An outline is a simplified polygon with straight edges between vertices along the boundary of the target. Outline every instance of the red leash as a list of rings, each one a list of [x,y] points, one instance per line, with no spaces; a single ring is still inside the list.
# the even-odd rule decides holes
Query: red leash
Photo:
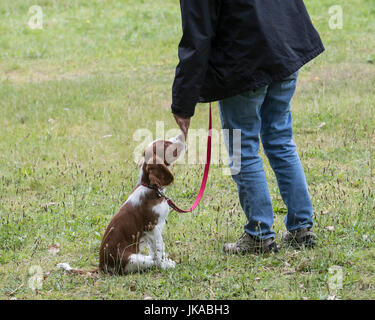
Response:
[[[208,176],[211,160],[211,154],[212,132],[212,117],[211,102],[209,105],[209,127],[208,131],[207,150],[206,162],[203,176],[200,189],[197,197],[194,203],[190,209],[189,210],[185,210],[181,209],[170,199],[166,197],[165,197],[167,201],[169,206],[174,210],[180,213],[186,213],[191,212],[197,207],[201,200],[203,196],[208,178]]]

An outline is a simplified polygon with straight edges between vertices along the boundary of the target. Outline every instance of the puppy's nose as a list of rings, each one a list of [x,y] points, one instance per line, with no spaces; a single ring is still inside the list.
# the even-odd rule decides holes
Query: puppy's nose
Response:
[[[182,142],[186,143],[185,142],[185,138],[183,133],[182,133],[176,137],[176,140]]]
[[[176,136],[171,139],[170,138],[170,142],[175,143],[185,143],[185,138],[183,133],[179,134],[181,135]]]
[[[176,137],[176,139],[177,141],[182,143],[184,146],[185,150],[187,150],[187,145],[185,139],[185,137],[183,133],[182,133]]]

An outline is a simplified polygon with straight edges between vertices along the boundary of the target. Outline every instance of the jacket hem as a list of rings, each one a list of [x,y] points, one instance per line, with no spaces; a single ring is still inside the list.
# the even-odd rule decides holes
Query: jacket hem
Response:
[[[271,84],[276,81],[280,81],[290,75],[296,72],[303,66],[309,62],[322,53],[325,49],[323,44],[315,49],[308,55],[307,55],[290,67],[279,73],[271,76],[267,79],[263,81],[258,82],[254,81],[248,85],[240,89],[234,89],[222,94],[218,95],[214,95],[200,96],[198,103],[207,103],[216,101],[221,100],[235,96],[251,90],[256,90]]]

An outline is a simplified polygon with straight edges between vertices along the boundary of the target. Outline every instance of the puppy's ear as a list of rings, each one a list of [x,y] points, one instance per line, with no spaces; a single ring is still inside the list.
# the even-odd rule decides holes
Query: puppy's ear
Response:
[[[174,178],[173,174],[169,171],[168,167],[163,163],[160,163],[160,161],[156,161],[156,162],[146,164],[145,170],[147,172],[150,185],[154,185],[160,188],[160,187],[164,187],[169,185],[173,183],[174,179]]]

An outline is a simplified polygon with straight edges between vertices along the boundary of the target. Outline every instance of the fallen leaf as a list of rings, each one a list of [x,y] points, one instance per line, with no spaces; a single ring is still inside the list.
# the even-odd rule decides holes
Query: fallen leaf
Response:
[[[134,284],[130,284],[129,288],[131,292],[132,291],[136,291],[136,285]]]
[[[87,272],[86,275],[87,278],[91,278],[94,279],[99,278],[99,273],[97,272]]]
[[[306,271],[306,269],[308,266],[308,260],[305,260],[305,259],[301,261],[297,267],[297,270],[300,271]]]
[[[50,245],[48,248],[49,253],[53,255],[56,255],[60,250],[60,245],[59,243],[55,243],[57,244]]]
[[[319,125],[318,124],[318,129],[322,128],[326,126],[326,124],[327,123],[323,122]]]
[[[210,299],[213,300],[214,300],[216,296],[215,295],[212,289],[210,288],[207,289],[210,291]]]
[[[43,207],[46,212],[50,206],[53,206],[57,204],[54,202],[48,202],[50,203],[46,203],[46,204],[41,207]]]
[[[15,289],[11,291],[6,291],[5,294],[9,296],[13,296],[24,284],[23,283],[20,285]]]
[[[291,269],[286,269],[284,268],[282,272],[282,273],[287,275],[290,274],[294,274],[296,273],[296,269],[293,267],[289,268]]]

